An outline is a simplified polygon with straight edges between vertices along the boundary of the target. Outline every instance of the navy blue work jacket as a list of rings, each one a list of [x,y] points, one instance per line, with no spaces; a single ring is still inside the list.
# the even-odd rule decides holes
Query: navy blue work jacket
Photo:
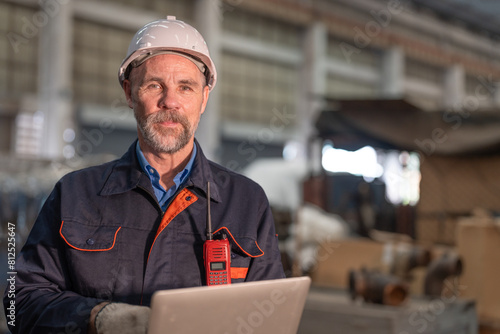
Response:
[[[229,238],[232,250],[231,262],[232,283],[284,277],[275,229],[268,201],[261,187],[247,178],[224,168],[206,159],[197,143],[198,152],[189,179],[177,193],[165,212],[159,206],[149,179],[142,171],[137,160],[135,142],[123,157],[112,162],[70,173],[59,181],[44,205],[16,262],[16,326],[9,329],[14,333],[86,333],[90,311],[99,301],[108,300],[140,305],[149,305],[152,294],[158,290],[206,285],[203,258],[203,245],[206,238],[207,198],[206,194],[207,180],[211,182],[211,216],[215,236],[225,233]],[[3,306],[11,305],[6,293]]]

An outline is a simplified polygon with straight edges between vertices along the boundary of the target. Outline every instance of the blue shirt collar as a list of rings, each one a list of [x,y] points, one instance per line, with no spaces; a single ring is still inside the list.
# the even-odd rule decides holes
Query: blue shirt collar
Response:
[[[176,175],[173,180],[174,184],[170,189],[166,190],[160,183],[160,176],[156,169],[152,167],[146,159],[141,149],[138,141],[137,140],[136,148],[137,156],[140,165],[142,169],[151,181],[155,195],[163,211],[165,211],[172,196],[176,193],[179,188],[187,179],[191,172],[195,157],[196,157],[197,149],[196,145],[193,145],[193,150],[190,159],[183,170]]]

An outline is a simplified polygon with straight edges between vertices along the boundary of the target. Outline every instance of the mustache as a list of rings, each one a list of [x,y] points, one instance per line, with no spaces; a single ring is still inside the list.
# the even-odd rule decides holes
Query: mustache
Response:
[[[181,124],[185,129],[189,129],[190,127],[188,118],[183,114],[177,111],[173,110],[161,110],[147,116],[142,119],[142,123],[146,126],[152,126],[159,123],[166,122],[173,122]]]
[[[174,122],[182,124],[188,124],[187,118],[182,114],[176,111],[173,111],[163,110],[152,114],[147,117],[148,123],[153,123],[170,122]]]

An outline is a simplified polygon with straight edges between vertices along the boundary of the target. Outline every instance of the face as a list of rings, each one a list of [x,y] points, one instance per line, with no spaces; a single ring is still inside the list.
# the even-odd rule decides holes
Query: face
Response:
[[[149,59],[137,68],[132,69],[129,79],[124,81],[123,86],[129,106],[133,108],[138,127],[138,133],[141,144],[145,144],[155,152],[160,153],[176,153],[194,140],[194,134],[201,116],[205,109],[209,94],[209,90],[205,83],[205,78],[193,62],[181,56],[168,54],[155,56]]]

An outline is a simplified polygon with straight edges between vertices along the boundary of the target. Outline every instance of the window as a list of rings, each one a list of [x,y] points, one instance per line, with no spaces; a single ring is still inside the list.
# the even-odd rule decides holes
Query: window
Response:
[[[36,12],[34,9],[12,4],[0,3],[0,34],[5,37],[0,39],[0,93],[5,96],[12,97],[19,97],[25,94],[36,92],[37,86],[38,69],[37,65],[38,51],[38,27],[33,23],[33,19]]]
[[[285,47],[301,48],[301,40],[300,27],[270,18],[268,18],[239,10],[237,7],[228,5],[227,7],[222,6],[223,16],[222,24],[223,30],[236,34],[255,39],[259,41]]]
[[[339,76],[332,75],[328,75],[327,79],[326,90],[329,97],[341,99],[356,98],[368,99],[369,98],[377,98],[377,90],[378,88],[372,85],[355,80],[351,78],[347,78]]]
[[[273,116],[273,110],[286,108],[288,114],[295,113],[297,97],[298,72],[295,68],[272,62],[264,61],[223,52],[220,64],[221,106],[222,117],[226,120],[246,122],[257,124],[268,124]],[[285,126],[295,125],[290,123]]]
[[[177,0],[152,0],[148,1],[138,0],[107,0],[107,1],[116,3],[118,4],[130,6],[141,10],[145,10],[157,13],[159,18],[165,17],[168,15],[175,15],[179,19],[188,22],[192,17],[193,8],[194,4],[194,0],[185,0],[181,1]]]
[[[74,95],[76,103],[110,104],[117,99],[121,98],[123,94],[118,79],[118,70],[121,63],[126,54],[127,49],[134,32],[113,28],[82,20],[76,20],[74,27],[74,57],[73,61],[74,75]]]

